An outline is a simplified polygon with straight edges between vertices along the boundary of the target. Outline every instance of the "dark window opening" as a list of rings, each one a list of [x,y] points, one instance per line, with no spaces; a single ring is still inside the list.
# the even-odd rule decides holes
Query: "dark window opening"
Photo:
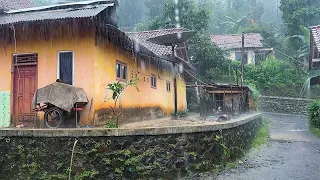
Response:
[[[170,81],[167,81],[166,84],[166,90],[169,92],[171,92],[171,85]]]
[[[155,75],[151,75],[151,87],[153,88],[157,88],[157,79]]]
[[[59,79],[68,84],[72,85],[73,83],[73,52],[59,52]]]
[[[221,110],[222,112],[224,108],[224,94],[215,94],[215,106],[214,108],[219,111]]]
[[[127,69],[125,65],[122,65],[122,79],[124,80],[128,78],[126,78],[127,76]]]
[[[127,67],[125,63],[118,61],[116,63],[116,79],[122,81],[126,81],[127,79]]]
[[[121,78],[121,73],[120,69],[121,65],[117,63],[116,66],[116,76],[117,78]]]
[[[241,62],[241,54],[243,53],[239,52],[235,52],[235,59]],[[248,62],[248,53],[246,52],[243,54],[244,64],[247,64]]]

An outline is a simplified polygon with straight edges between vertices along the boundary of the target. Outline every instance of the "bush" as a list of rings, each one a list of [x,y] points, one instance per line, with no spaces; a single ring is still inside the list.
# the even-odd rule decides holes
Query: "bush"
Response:
[[[117,128],[117,123],[115,119],[110,119],[105,126],[107,128]]]
[[[308,115],[310,126],[317,128],[320,128],[320,100],[316,100],[314,101],[309,105],[308,110]]]

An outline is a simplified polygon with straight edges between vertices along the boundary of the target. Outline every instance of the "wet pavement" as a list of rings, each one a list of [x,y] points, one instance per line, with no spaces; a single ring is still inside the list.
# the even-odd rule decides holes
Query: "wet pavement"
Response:
[[[218,176],[211,173],[207,173],[193,176],[189,179],[201,179],[236,180],[320,180],[320,138],[315,137],[309,132],[308,127],[307,118],[304,116],[265,113],[264,116],[270,118],[270,138],[267,143],[258,149],[254,149],[242,160],[238,164],[236,168],[224,171]]]

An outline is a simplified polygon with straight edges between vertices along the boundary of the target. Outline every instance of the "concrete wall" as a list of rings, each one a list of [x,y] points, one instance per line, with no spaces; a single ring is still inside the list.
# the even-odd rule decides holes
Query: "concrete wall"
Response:
[[[70,163],[73,146],[75,146],[72,170],[72,178],[76,179],[80,179],[90,175],[91,179],[177,179],[191,171],[208,171],[213,169],[217,165],[224,164],[239,157],[250,148],[251,143],[260,127],[261,127],[261,114],[255,114],[215,125],[159,128],[139,129],[77,129],[67,130],[5,129],[0,132],[0,160],[1,164],[0,175],[3,179],[68,179],[68,170]]]
[[[311,99],[291,98],[282,97],[266,96],[261,96],[260,99],[260,110],[264,112],[286,113],[291,114],[307,114],[307,108],[308,104],[312,101]]]
[[[252,50],[245,50],[245,53],[248,53],[248,64],[252,64],[255,65],[255,52]],[[229,56],[229,57],[231,60],[235,60],[235,52],[240,52],[242,51],[234,50],[228,50]]]

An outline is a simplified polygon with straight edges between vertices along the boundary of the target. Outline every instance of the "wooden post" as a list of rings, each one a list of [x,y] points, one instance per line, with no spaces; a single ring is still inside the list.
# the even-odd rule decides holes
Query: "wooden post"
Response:
[[[243,85],[244,81],[244,31],[242,34],[242,45],[241,60],[241,85]]]
[[[174,53],[175,47],[176,46],[172,45],[172,56],[173,64],[174,72],[173,70],[174,76],[174,112],[176,116],[177,114],[178,109],[177,104],[177,80],[176,75],[177,77],[177,71],[176,73],[175,67],[176,63],[174,61]]]

